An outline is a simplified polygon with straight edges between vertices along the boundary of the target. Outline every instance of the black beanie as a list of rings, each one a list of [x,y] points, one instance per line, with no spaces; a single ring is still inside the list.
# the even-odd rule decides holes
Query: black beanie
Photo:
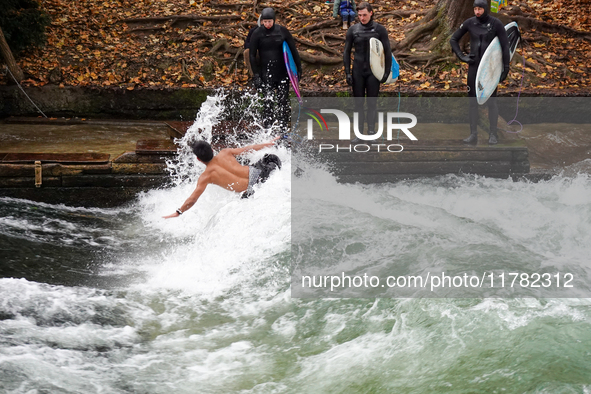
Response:
[[[268,8],[264,8],[261,13],[261,20],[270,19],[274,20],[275,22],[275,11],[272,9],[274,8],[266,7]]]

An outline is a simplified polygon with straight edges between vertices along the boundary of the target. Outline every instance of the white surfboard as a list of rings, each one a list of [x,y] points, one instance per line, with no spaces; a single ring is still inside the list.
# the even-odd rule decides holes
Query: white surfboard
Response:
[[[370,49],[369,59],[370,65],[371,70],[374,76],[379,80],[381,80],[384,74],[385,70],[385,56],[383,46],[380,40],[372,37],[369,41]],[[394,56],[392,54],[392,66],[390,72],[389,79],[384,83],[389,84],[394,82],[398,79],[399,73],[399,66]]]
[[[476,95],[478,104],[482,105],[488,100],[499,84],[500,77],[503,71],[503,66],[502,51],[499,39],[495,37],[486,50],[480,62],[475,81],[476,89]],[[520,37],[518,26],[516,22],[511,22],[505,26],[509,40],[509,46],[510,58],[512,58],[516,50]]]

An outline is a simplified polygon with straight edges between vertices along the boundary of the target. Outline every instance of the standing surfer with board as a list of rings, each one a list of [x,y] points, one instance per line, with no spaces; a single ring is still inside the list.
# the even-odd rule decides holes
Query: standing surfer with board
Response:
[[[373,75],[370,65],[370,38],[377,38],[382,44],[385,55],[385,70],[390,70],[392,65],[391,48],[386,28],[373,20],[373,8],[368,2],[361,2],[356,9],[360,22],[347,29],[344,56],[344,65],[347,83],[352,87],[355,100],[355,110],[359,115],[358,130],[363,133],[366,119],[364,109],[365,99],[367,95],[367,116],[368,134],[374,134],[377,115],[377,97],[379,93],[380,85],[388,80],[389,73],[385,71],[383,77],[380,81]],[[354,46],[355,50],[352,73],[351,70],[351,51]]]
[[[284,58],[283,44],[286,43],[290,50],[297,69],[298,81],[301,77],[301,61],[292,35],[286,28],[275,23],[275,11],[269,7],[262,10],[261,19],[262,26],[255,30],[250,41],[250,62],[254,73],[253,82],[255,87],[263,93],[264,99],[263,110],[264,126],[269,127],[277,120],[281,129],[287,131],[289,127],[291,110],[289,103],[289,87],[290,81]]]
[[[470,136],[462,141],[468,144],[477,144],[478,104],[476,97],[476,75],[484,53],[495,37],[498,37],[501,46],[503,70],[497,84],[505,80],[509,72],[510,57],[508,36],[502,22],[488,13],[488,2],[484,0],[475,0],[473,4],[475,16],[466,20],[452,36],[450,43],[455,54],[460,60],[469,64],[467,80],[469,103]],[[497,129],[498,116],[499,114],[496,100],[497,90],[496,88],[488,101],[489,120],[490,126],[489,144],[497,144],[498,140]],[[459,42],[466,33],[470,33],[470,54],[466,55],[460,48]]]

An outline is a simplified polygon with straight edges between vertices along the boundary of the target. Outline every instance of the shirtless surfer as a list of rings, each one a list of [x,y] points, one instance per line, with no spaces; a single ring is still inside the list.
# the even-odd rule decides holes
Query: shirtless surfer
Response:
[[[162,217],[166,219],[177,217],[192,207],[198,200],[209,184],[213,184],[235,192],[243,192],[242,199],[252,195],[254,184],[265,182],[271,172],[276,168],[281,168],[281,161],[275,154],[267,154],[258,162],[250,166],[242,166],[235,157],[249,150],[257,151],[267,147],[273,146],[280,137],[276,137],[272,141],[238,148],[230,148],[222,149],[215,157],[211,145],[205,141],[201,140],[189,144],[198,160],[205,164],[206,168],[199,177],[195,190],[176,212]]]

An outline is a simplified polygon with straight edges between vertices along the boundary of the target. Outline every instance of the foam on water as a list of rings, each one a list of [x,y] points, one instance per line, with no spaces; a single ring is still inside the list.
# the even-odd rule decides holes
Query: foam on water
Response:
[[[165,220],[160,217],[173,212],[189,196],[202,169],[188,153],[170,167],[177,176],[172,187],[144,193],[134,205],[110,210],[88,210],[3,199],[0,235],[11,242],[28,238],[39,256],[53,243],[70,244],[68,250],[85,251],[74,258],[100,260],[97,276],[107,282],[64,285],[14,278],[0,279],[0,391],[11,393],[67,392],[72,393],[229,393],[422,392],[583,392],[590,389],[591,302],[587,299],[292,299],[290,295],[290,253],[292,209],[320,207],[342,219],[306,235],[319,252],[343,256],[343,267],[369,259],[382,262],[382,270],[398,255],[406,255],[409,261],[427,263],[471,250],[475,259],[502,251],[511,250],[514,266],[523,269],[545,264],[560,267],[579,267],[580,275],[589,275],[588,258],[591,246],[591,181],[587,173],[564,174],[549,181],[537,183],[455,176],[371,186],[339,184],[325,168],[306,167],[301,178],[291,179],[292,158],[284,148],[272,148],[284,165],[247,200],[220,188],[210,186],[198,203],[180,218]],[[205,104],[187,138],[208,137],[224,106],[215,97]],[[390,253],[366,248],[366,240],[380,233]],[[303,179],[311,185],[292,203],[292,189]],[[249,158],[256,161],[265,151],[250,154]],[[256,140],[269,138],[265,131]]]

